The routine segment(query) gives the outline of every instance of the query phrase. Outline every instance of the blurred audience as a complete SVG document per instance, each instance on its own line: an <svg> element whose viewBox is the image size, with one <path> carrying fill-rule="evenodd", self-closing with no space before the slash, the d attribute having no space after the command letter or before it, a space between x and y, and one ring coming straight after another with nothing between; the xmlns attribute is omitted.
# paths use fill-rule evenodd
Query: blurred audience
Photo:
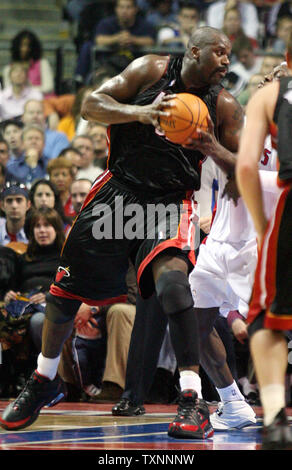
<svg viewBox="0 0 292 470"><path fill-rule="evenodd" d="M108 154L107 131L107 126L101 123L91 122L88 126L87 135L92 139L94 147L94 166L101 168L103 170L105 170L107 165Z"/></svg>
<svg viewBox="0 0 292 470"><path fill-rule="evenodd" d="M2 128L3 135L8 144L9 148L9 160L16 159L22 155L23 149L22 132L24 125L21 121L15 120L8 120L3 123Z"/></svg>
<svg viewBox="0 0 292 470"><path fill-rule="evenodd" d="M48 60L43 57L42 45L36 34L28 30L22 30L12 39L11 46L11 62L12 63L4 67L2 74L3 76L4 87L5 87L11 84L11 65L17 62L23 64L28 71L28 80L31 86L45 95L50 94L54 92L54 75L53 70Z"/></svg>
<svg viewBox="0 0 292 470"><path fill-rule="evenodd" d="M179 9L175 23L171 23L159 29L157 35L157 44L170 47L168 48L180 48L185 49L190 38L192 31L199 25L200 15L200 10L198 6L195 2L188 0L179 2Z"/></svg>
<svg viewBox="0 0 292 470"><path fill-rule="evenodd" d="M11 181L15 180L30 186L35 179L45 177L47 173L47 166L49 159L44 155L45 135L42 127L36 124L30 124L23 129L22 136L22 144L23 152L21 156L8 162L7 167L7 180Z"/></svg>
<svg viewBox="0 0 292 470"><path fill-rule="evenodd" d="M242 27L244 32L248 37L256 39L258 38L259 26L259 21L257 9L253 2L236 0L218 0L209 6L206 12L206 24L213 27L220 29L223 27L224 17L225 12L229 9L237 6L241 14L242 22Z"/></svg>
<svg viewBox="0 0 292 470"><path fill-rule="evenodd" d="M72 182L70 190L71 198L72 205L76 214L80 212L82 206L91 188L92 184L93 183L89 180L84 178L80 178Z"/></svg>
<svg viewBox="0 0 292 470"><path fill-rule="evenodd" d="M76 176L78 178L87 178L93 182L103 171L102 169L97 166L94 166L94 162L95 156L93 139L88 135L77 135L72 141L72 146L78 150L81 154L81 164Z"/></svg>
<svg viewBox="0 0 292 470"><path fill-rule="evenodd" d="M7 141L0 135L0 163L4 165L4 168L6 168L7 163L9 159L9 146Z"/></svg>
<svg viewBox="0 0 292 470"><path fill-rule="evenodd" d="M43 96L42 93L30 86L28 79L28 71L26 66L20 63L13 63L10 67L9 71L10 83L1 90L0 91L0 121L18 117L22 115L24 111L24 107L26 102L31 99L42 100Z"/></svg>
<svg viewBox="0 0 292 470"><path fill-rule="evenodd" d="M45 138L45 144L43 152L46 157L50 159L57 157L61 151L69 145L69 141L66 135L62 132L51 129L47 126L45 114L44 109L44 102L39 100L28 100L25 105L24 110L22 117L22 120L25 125L32 124L37 124L43 129Z"/></svg>
<svg viewBox="0 0 292 470"><path fill-rule="evenodd" d="M72 204L70 192L70 188L75 176L73 169L73 165L71 161L64 157L57 157L57 158L50 160L48 164L47 170L50 180L58 190L62 204L65 216L71 218L71 222L76 215Z"/></svg>
<svg viewBox="0 0 292 470"><path fill-rule="evenodd" d="M4 246L14 241L19 242L27 243L27 238L24 229L26 214L31 205L30 203L28 191L23 184L13 183L7 182L1 193L1 209L5 216L0 218L0 245Z"/></svg>

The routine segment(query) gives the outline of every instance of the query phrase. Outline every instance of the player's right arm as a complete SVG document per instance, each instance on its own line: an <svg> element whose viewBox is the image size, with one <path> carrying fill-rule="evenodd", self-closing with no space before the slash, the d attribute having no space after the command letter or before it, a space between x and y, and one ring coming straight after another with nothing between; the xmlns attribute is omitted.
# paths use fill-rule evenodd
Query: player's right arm
<svg viewBox="0 0 292 470"><path fill-rule="evenodd" d="M146 89L159 80L163 74L167 66L168 58L152 55L147 55L133 61L123 72L104 83L88 97L84 101L81 111L82 117L87 120L102 122L108 124L116 124L137 121L146 124L151 124L159 128L159 117L164 116L169 116L167 110L162 111L162 109L168 106L168 102L173 95L164 96L159 102L143 106L128 104L130 100L140 92Z"/></svg>

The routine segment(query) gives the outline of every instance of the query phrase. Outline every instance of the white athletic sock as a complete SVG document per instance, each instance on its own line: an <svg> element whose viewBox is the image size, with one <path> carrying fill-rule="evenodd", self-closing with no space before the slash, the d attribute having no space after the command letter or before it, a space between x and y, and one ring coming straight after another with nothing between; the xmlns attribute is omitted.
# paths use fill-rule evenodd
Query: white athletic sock
<svg viewBox="0 0 292 470"><path fill-rule="evenodd" d="M235 381L233 381L233 383L229 386L223 388L219 388L215 387L220 397L221 402L226 402L238 400L245 400L244 396L241 393Z"/></svg>
<svg viewBox="0 0 292 470"><path fill-rule="evenodd" d="M202 394L201 379L199 375L195 372L190 370L185 370L187 371L181 371L180 374L180 378L179 380L181 391L190 389L196 391L198 395L198 398L202 398Z"/></svg>
<svg viewBox="0 0 292 470"><path fill-rule="evenodd" d="M253 392L257 392L257 388L256 384L251 384L248 379L247 377L243 377L238 380L238 381L242 387L243 392L244 396L248 396L249 393Z"/></svg>
<svg viewBox="0 0 292 470"><path fill-rule="evenodd" d="M52 358L47 358L42 355L42 353L40 353L37 360L37 371L39 374L44 376L52 380L54 379L57 373L57 371L60 359L60 354L58 357L51 359Z"/></svg>
<svg viewBox="0 0 292 470"><path fill-rule="evenodd" d="M264 425L267 426L272 423L273 420L280 410L285 407L285 386L282 384L270 384L260 389L260 396L263 408L264 421Z"/></svg>

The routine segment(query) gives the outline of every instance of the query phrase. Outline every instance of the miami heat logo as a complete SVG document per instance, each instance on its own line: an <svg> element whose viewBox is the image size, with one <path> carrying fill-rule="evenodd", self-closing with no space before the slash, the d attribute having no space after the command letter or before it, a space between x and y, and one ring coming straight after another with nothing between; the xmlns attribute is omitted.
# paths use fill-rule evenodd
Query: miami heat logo
<svg viewBox="0 0 292 470"><path fill-rule="evenodd" d="M59 266L57 270L56 279L57 282L60 282L63 277L68 277L70 276L69 267L64 268L66 267Z"/></svg>

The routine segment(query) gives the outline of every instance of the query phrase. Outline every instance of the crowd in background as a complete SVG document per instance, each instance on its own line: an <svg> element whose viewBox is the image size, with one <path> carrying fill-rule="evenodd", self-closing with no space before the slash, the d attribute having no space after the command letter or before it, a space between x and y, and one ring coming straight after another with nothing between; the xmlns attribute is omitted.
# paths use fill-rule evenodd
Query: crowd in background
<svg viewBox="0 0 292 470"><path fill-rule="evenodd" d="M0 178L1 200L0 229L0 339L2 362L0 369L0 397L6 398L16 395L33 369L41 346L41 334L47 292L57 269L59 252L72 223L80 210L93 182L106 168L108 153L106 124L86 121L80 116L83 98L105 81L120 72L135 58L148 52L182 54L194 28L207 25L222 29L232 43L231 64L223 84L244 108L264 77L283 61L287 38L292 28L292 2L269 0L246 1L230 0L209 1L197 0L116 0L110 12L92 0L71 0L64 6L64 17L77 26L78 34L71 40L75 44L78 57L71 92L57 95L54 88L55 71L46 57L44 45L33 31L24 29L11 39L11 59L0 73L2 86L0 92ZM135 279L131 268L129 272L129 296L127 304L103 308L82 305L76 319L74 332L65 345L59 372L69 387L69 400L116 401L123 391L129 341L135 315ZM158 380L153 385L149 400L165 402L175 399L175 362L169 346L157 366ZM231 340L234 344L235 356L245 395L256 403L257 395L247 346L236 341L230 325ZM206 384L207 399L214 398L211 384ZM243 361L247 365L241 374Z"/></svg>

